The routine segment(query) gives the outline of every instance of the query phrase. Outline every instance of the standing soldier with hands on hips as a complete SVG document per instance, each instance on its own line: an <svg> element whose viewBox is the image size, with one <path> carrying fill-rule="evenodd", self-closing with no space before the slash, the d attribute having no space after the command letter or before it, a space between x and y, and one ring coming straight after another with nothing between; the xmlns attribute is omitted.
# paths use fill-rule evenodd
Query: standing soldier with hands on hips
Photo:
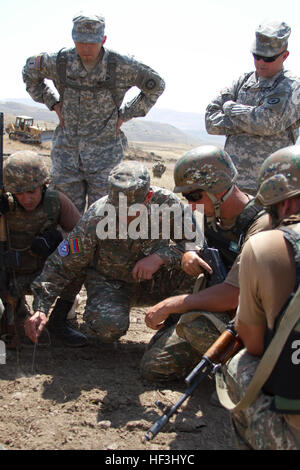
<svg viewBox="0 0 300 470"><path fill-rule="evenodd" d="M75 44L75 48L52 54L44 53L29 58L23 70L23 77L28 92L35 101L45 104L50 110L54 110L60 119L54 135L51 155L52 161L52 179L56 188L66 194L83 214L87 201L88 206L106 194L108 176L112 168L123 160L125 136L121 130L122 123L136 117L145 116L163 92L165 85L161 77L149 67L128 56L124 56L103 47L106 40L105 31L105 21L103 17L96 15L85 16L80 14L73 19L72 37ZM133 87L139 88L140 92L135 98L121 107L125 94ZM52 80L59 93L59 99L46 83L46 79Z"/></svg>

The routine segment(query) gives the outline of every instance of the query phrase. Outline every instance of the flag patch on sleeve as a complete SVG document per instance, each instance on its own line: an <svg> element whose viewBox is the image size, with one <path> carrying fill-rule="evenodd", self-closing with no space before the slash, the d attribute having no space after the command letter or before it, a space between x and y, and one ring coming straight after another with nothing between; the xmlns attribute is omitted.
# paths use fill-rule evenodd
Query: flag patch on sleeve
<svg viewBox="0 0 300 470"><path fill-rule="evenodd" d="M69 242L70 246L70 251L72 254L76 254L82 251L82 249L80 237L75 237L77 238L70 238Z"/></svg>

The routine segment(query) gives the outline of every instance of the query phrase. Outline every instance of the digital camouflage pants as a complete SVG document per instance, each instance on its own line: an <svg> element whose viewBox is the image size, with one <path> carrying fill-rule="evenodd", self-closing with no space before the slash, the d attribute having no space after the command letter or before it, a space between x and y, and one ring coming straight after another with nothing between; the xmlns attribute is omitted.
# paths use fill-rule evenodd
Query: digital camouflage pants
<svg viewBox="0 0 300 470"><path fill-rule="evenodd" d="M134 306L150 306L170 296L193 291L192 290L195 280L183 272L180 268L176 268L169 270L164 266L154 275L152 280L133 283L127 283L122 281L105 279L101 281L93 270L88 271L85 281L85 285L87 292L87 300L84 315L84 319L92 330L96 332L101 341L108 343L115 341L126 333L129 327L130 308Z"/></svg>
<svg viewBox="0 0 300 470"><path fill-rule="evenodd" d="M296 435L293 430L287 423L291 415L283 415L270 410L270 405L273 398L260 392L257 398L250 406L245 409L232 413L232 419L236 440L237 449L270 450L295 450L300 447L296 439ZM244 348L223 368L224 376L229 396L234 403L238 403L245 393L256 370L260 359L250 355Z"/></svg>
<svg viewBox="0 0 300 470"><path fill-rule="evenodd" d="M84 212L87 202L87 208L94 202L107 194L108 182L108 177L110 172L123 158L123 150L124 144L121 140L116 138L115 141L103 143L100 138L74 138L68 137L60 132L57 132L54 137L51 154L52 164L51 173L52 187L62 192L68 197L78 209L80 213Z"/></svg>

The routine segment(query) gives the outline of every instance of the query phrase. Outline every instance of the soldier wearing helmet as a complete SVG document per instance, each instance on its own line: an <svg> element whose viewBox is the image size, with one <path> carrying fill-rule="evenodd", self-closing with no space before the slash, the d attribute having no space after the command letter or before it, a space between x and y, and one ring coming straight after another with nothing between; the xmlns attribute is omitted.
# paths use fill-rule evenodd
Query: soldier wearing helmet
<svg viewBox="0 0 300 470"><path fill-rule="evenodd" d="M56 248L62 239L62 233L56 228L59 226L68 233L75 226L80 217L79 212L67 197L57 191L48 189L49 171L44 159L35 152L27 151L21 151L13 154L4 162L3 173L4 188L8 199L7 211L5 215L9 238L9 250L18 254L19 262L13 269L13 274L10 278L10 290L18 300L20 306L28 310L25 300L25 295L31 295L31 283L37 275L41 272L47 258ZM65 322L67 315L73 304L74 299L82 284L78 280L78 284L63 294L57 300L48 324L48 328L52 338L60 339L65 344L72 347L82 346L88 344L85 336L69 327Z"/></svg>
<svg viewBox="0 0 300 470"><path fill-rule="evenodd" d="M299 285L300 223L300 146L282 148L270 155L263 164L259 173L256 200L270 212L273 222L273 229L255 235L245 243L240 262L240 297L235 323L237 331L244 344L245 348L232 359L224 370L223 387L225 379L230 399L239 400L244 396L261 360L266 360L264 354L267 349L270 357L269 347L272 342L276 356L276 363L268 366L271 372L262 379L263 386L256 398L244 409L233 411L232 418L239 448L270 450L300 449L300 391L299 387L300 349L300 340L299 317L287 328L282 319L287 322L289 305L292 298L299 313L299 293L295 294ZM276 342L284 332L284 327L286 336L281 347Z"/></svg>
<svg viewBox="0 0 300 470"><path fill-rule="evenodd" d="M238 302L239 290L238 269L240 254L244 241L256 232L269 227L269 216L255 205L253 197L241 191L236 184L237 171L228 153L220 148L212 145L204 145L188 152L179 159L174 168L175 192L180 193L188 202L192 210L196 210L198 204L203 204L205 217L204 224L204 232L208 245L218 249L222 259L227 268L228 272L224 282L212 286L193 293L170 297L147 310L145 321L148 327L156 330L161 329L166 321L169 325L157 333L143 359L142 366L142 375L149 380L167 380L185 376L219 335L216 325L222 320L227 323L231 317L228 312L235 310ZM201 250L184 252L181 264L183 270L191 276L198 276L202 273L211 274L211 267L201 258ZM198 317L187 313L194 310L209 312L205 318L200 312ZM182 315L177 325L170 323L177 313Z"/></svg>
<svg viewBox="0 0 300 470"><path fill-rule="evenodd" d="M186 241L183 228L177 235L174 229L177 218L175 214L182 213L184 208L179 198L168 190L151 185L149 172L145 166L138 162L122 162L110 172L108 183L109 187L108 195L98 200L88 209L74 229L58 248L57 253L49 258L42 273L32 285L35 295L34 307L35 311L28 329L28 334L35 341L38 333L36 321L39 316L46 316L53 300L57 296L77 277L83 276L87 294L84 316L88 326L101 342L110 343L116 341L128 331L131 306L151 305L174 292L186 292L191 291L195 280L181 269L180 264ZM170 216L170 230L164 231L164 212ZM154 214L160 214L156 224L153 220ZM156 227L158 231L153 235Z"/></svg>

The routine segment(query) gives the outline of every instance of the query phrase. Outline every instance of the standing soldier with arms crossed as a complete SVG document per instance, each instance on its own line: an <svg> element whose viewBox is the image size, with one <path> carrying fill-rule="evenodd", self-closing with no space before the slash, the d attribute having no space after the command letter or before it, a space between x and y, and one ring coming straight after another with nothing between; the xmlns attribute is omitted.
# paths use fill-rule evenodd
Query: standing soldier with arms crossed
<svg viewBox="0 0 300 470"><path fill-rule="evenodd" d="M103 47L106 40L104 18L97 15L86 16L80 15L73 19L72 37L75 44L75 48L52 54L44 53L29 58L23 70L23 77L28 92L35 101L45 104L50 110L54 110L59 118L59 124L55 132L51 154L52 162L52 179L56 188L66 194L83 214L88 198L88 206L107 193L107 178L112 168L123 159L125 135L120 130L122 123L136 117L145 116L164 90L165 83L154 70L130 57L124 56ZM140 93L130 102L121 107L124 96L133 87L140 88ZM46 78L53 81L59 93L59 100L46 83Z"/></svg>
<svg viewBox="0 0 300 470"><path fill-rule="evenodd" d="M268 21L258 27L255 34L255 40L251 49L254 59L255 71L243 74L230 86L223 89L220 93L207 107L205 118L207 133L226 136L225 149L231 157L239 173L238 183L241 189L255 195L258 174L264 159L277 149L295 144L299 134L300 114L300 79L284 69L283 65L289 55L288 46L288 39L292 30L286 23L277 21Z"/></svg>

